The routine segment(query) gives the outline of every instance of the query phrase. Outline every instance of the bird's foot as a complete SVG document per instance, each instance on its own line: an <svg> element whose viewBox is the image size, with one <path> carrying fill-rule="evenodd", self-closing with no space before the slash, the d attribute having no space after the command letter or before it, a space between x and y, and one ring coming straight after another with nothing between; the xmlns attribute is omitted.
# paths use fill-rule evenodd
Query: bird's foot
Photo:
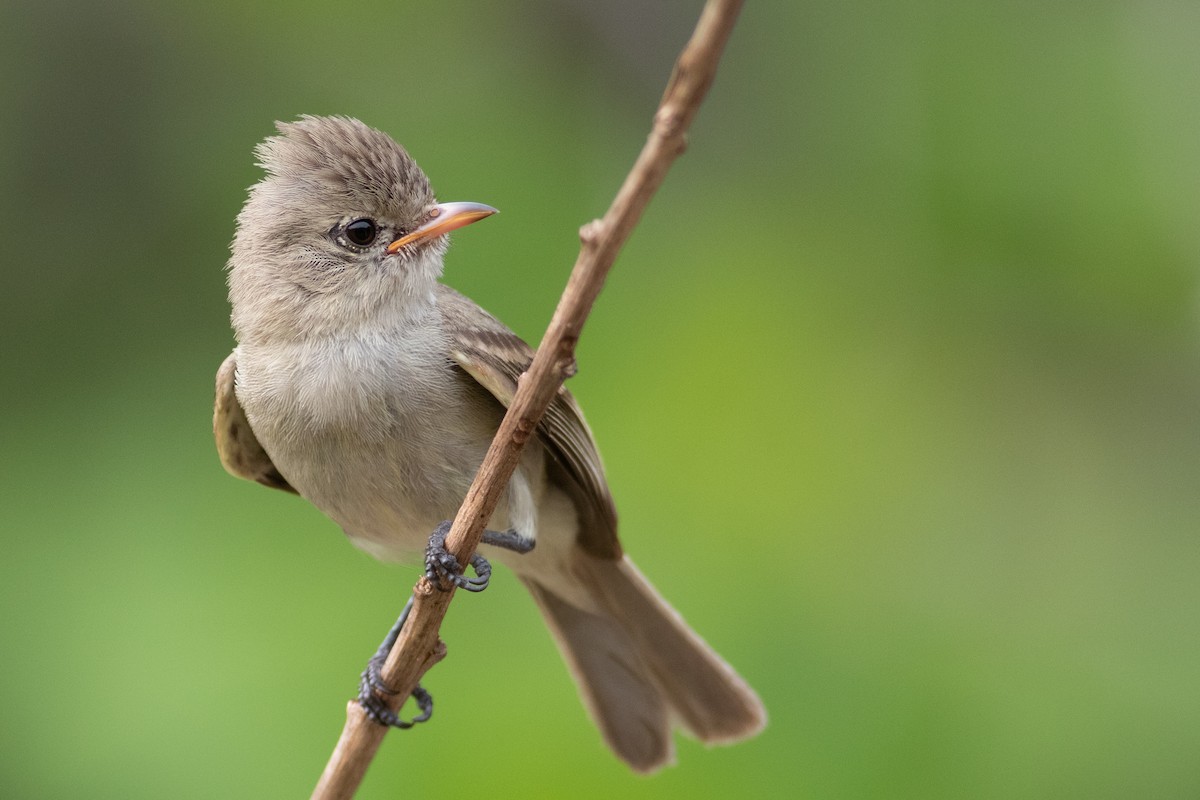
<svg viewBox="0 0 1200 800"><path fill-rule="evenodd" d="M451 521L444 521L430 536L425 553L426 576L436 587L448 591L451 585L473 592L480 592L487 588L491 573L491 565L480 553L473 554L469 562L477 577L469 578L464 574L464 568L446 548L446 539L452 525Z"/></svg>
<svg viewBox="0 0 1200 800"><path fill-rule="evenodd" d="M430 535L425 554L426 575L434 585L448 590L449 584L473 592L480 592L487 588L491 574L491 563L478 552L472 555L470 564L477 577L469 578L464 575L464 568L446 548L446 539L453 523L446 520ZM535 540L521 536L515 531L498 532L489 530L484 532L481 543L499 547L519 553L527 553L533 549Z"/></svg>
<svg viewBox="0 0 1200 800"><path fill-rule="evenodd" d="M421 713L410 721L404 720L386 704L385 697L394 697L398 693L383 683L381 673L382 667L397 639L411 609L414 600L410 597L397 621L389 632L362 674L357 699L369 718L380 725L405 729L430 719L433 711L433 698L419 683L412 693Z"/></svg>

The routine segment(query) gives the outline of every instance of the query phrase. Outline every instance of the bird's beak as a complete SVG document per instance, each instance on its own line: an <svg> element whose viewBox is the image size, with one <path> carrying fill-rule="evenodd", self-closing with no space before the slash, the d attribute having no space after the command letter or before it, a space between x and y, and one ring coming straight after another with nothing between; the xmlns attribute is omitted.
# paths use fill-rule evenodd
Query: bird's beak
<svg viewBox="0 0 1200 800"><path fill-rule="evenodd" d="M431 212L431 218L419 227L390 243L385 251L390 255L395 254L403 247L414 242L438 236L472 223L496 213L497 209L484 204L471 202L453 202L437 204Z"/></svg>

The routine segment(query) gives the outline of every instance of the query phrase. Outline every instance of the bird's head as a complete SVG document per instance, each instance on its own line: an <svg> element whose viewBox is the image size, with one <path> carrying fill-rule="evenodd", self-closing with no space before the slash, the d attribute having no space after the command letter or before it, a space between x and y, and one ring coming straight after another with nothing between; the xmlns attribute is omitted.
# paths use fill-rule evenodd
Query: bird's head
<svg viewBox="0 0 1200 800"><path fill-rule="evenodd" d="M240 341L303 338L351 330L378 319L401 318L431 308L434 284L440 276L449 231L494 213L496 209L477 203L437 203L427 177L407 152L387 135L351 118L305 116L295 122L277 124L279 134L263 141L255 151L265 177L252 187L239 217L228 268L234 327Z"/></svg>

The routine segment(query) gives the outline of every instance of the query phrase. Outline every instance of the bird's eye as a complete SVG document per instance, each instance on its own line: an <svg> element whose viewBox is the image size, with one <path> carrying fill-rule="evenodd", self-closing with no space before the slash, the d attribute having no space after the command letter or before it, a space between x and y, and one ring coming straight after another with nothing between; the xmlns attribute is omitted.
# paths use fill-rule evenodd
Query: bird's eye
<svg viewBox="0 0 1200 800"><path fill-rule="evenodd" d="M377 224L372 220L364 218L349 222L344 229L344 234L347 241L356 246L365 247L370 245L376 238L378 234Z"/></svg>

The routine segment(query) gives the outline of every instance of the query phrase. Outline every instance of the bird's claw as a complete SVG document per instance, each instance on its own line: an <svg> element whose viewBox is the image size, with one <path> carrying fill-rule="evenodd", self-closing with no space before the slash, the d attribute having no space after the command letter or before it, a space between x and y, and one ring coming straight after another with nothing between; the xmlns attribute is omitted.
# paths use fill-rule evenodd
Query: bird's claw
<svg viewBox="0 0 1200 800"><path fill-rule="evenodd" d="M475 574L474 579L464 575L464 568L446 548L446 539L451 528L451 522L445 521L430 536L425 553L425 561L426 575L433 584L447 591L450 585L472 592L480 592L487 588L490 581L492 568L487 559L478 553L473 554L469 562Z"/></svg>
<svg viewBox="0 0 1200 800"><path fill-rule="evenodd" d="M405 729L430 719L433 709L432 696L418 684L411 694L422 713L410 721L404 720L386 704L385 698L394 697L398 692L385 684L382 679L381 670L405 623L413 605L413 598L410 597L396 622L385 637L375 655L371 657L361 677L357 700L369 718L380 725Z"/></svg>
<svg viewBox="0 0 1200 800"><path fill-rule="evenodd" d="M362 674L357 700L371 720L382 726L408 729L431 718L433 711L433 698L419 683L414 689L411 695L422 712L411 720L404 720L388 706L383 697L394 696L396 692L383 684L380 673L384 659L372 658Z"/></svg>

